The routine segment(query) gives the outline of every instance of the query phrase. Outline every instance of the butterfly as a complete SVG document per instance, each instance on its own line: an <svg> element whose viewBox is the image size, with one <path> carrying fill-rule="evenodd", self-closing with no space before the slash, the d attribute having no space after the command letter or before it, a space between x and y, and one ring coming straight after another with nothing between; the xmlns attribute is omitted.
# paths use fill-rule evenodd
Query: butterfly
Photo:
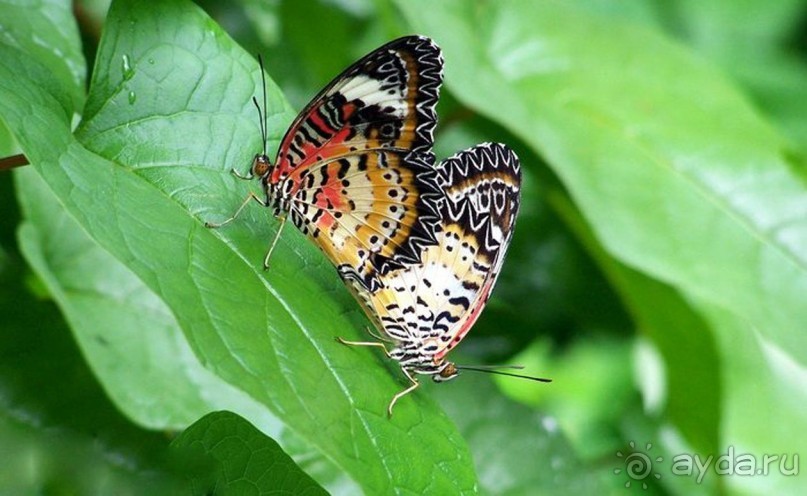
<svg viewBox="0 0 807 496"><path fill-rule="evenodd" d="M287 217L326 254L382 336L374 342L339 341L346 344L382 347L387 355L398 362L411 385L393 397L388 409L390 415L397 400L419 386L412 374L426 374L441 382L455 377L459 368L444 358L474 324L489 297L511 237L520 199L520 168L517 156L505 145L485 143L459 153L436 165L432 148L443 63L440 50L429 37L407 36L387 43L353 64L326 86L298 115L282 138L275 161L266 156L266 112L261 116L264 151L255 155L249 173L241 178L259 178L264 197L251 194L228 220L218 224L206 223L207 227L219 227L233 220L252 199L271 210L282 222L264 260L265 269ZM261 115L261 108L256 98L252 99Z"/></svg>
<svg viewBox="0 0 807 496"><path fill-rule="evenodd" d="M505 253L510 242L520 203L521 172L519 160L513 151L503 144L484 143L458 153L436 166L444 196L439 209L441 221L435 244L427 246L422 253L420 263L394 269L380 276L382 288L374 292L366 291L360 282L345 278L376 328L382 329L385 336L376 336L380 341L360 342L339 340L345 344L381 347L389 358L397 361L411 385L393 397L388 407L389 416L397 400L420 386L413 374L429 375L438 383L455 378L461 369L493 372L491 368L458 366L446 359L446 355L461 341L475 323L488 300L503 263ZM494 372L543 382L551 382L547 379L498 372ZM389 351L383 341L390 343L393 347Z"/></svg>

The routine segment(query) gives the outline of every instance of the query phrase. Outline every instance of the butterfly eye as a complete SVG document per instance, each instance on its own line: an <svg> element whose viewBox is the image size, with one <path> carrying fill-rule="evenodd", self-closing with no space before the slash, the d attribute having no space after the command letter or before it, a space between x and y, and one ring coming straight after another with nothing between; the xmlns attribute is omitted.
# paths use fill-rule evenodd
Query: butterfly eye
<svg viewBox="0 0 807 496"><path fill-rule="evenodd" d="M266 155L262 154L257 154L253 161L252 167L252 171L255 176L261 177L268 173L272 167L272 165L269 159Z"/></svg>

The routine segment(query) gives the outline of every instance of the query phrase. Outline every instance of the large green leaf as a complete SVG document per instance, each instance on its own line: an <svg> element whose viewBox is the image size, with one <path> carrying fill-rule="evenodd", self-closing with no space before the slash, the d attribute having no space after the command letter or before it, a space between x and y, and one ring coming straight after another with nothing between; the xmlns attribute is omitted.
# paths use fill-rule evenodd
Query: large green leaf
<svg viewBox="0 0 807 496"><path fill-rule="evenodd" d="M627 267L611 258L596 241L579 213L563 195L552 195L553 203L607 274L635 319L638 329L650 338L664 365L663 379L658 380L650 373L640 369L640 385L644 387L646 411L652 416L661 416L673 423L684 437L701 454L715 453L719 448L719 424L722 404L721 363L716 348L715 337L702 318L675 291L663 284Z"/></svg>
<svg viewBox="0 0 807 496"><path fill-rule="evenodd" d="M469 372L461 378L448 384L434 386L440 396L441 403L456 421L472 449L482 489L493 495L574 494L603 494L615 481L609 470L598 466L588 467L583 464L561 429L557 418L542 414L524 405L507 398L495 387L489 377ZM529 387L536 389L557 387L559 384L543 384L529 383Z"/></svg>
<svg viewBox="0 0 807 496"><path fill-rule="evenodd" d="M174 493L186 490L177 474L163 470L162 460L168 441L162 433L150 432L135 426L119 413L107 398L79 352L67 326L53 302L47 299L39 283L26 268L19 253L5 242L12 238L16 225L0 221L0 313L3 317L0 326L0 461L0 494L140 494L144 485L159 493ZM0 175L0 197L8 201L3 215L17 220L10 174ZM29 230L24 227L19 234L24 240Z"/></svg>
<svg viewBox="0 0 807 496"><path fill-rule="evenodd" d="M247 421L232 412L222 411L209 414L197 421L172 442L171 446L175 455L186 462L198 463L197 468L205 469L213 467L213 474L205 470L193 473L194 494L207 494L211 492L233 494L275 494L318 495L327 494L322 487L301 470L273 439L264 435Z"/></svg>
<svg viewBox="0 0 807 496"><path fill-rule="evenodd" d="M86 66L82 52L77 23L72 13L72 2L61 0L42 0L37 2L3 2L0 8L2 15L0 19L0 43L16 48L31 55L41 62L60 84L60 91L65 92L62 104L66 109L75 110L80 108L85 98Z"/></svg>
<svg viewBox="0 0 807 496"><path fill-rule="evenodd" d="M793 48L793 40L801 36L801 20L807 10L807 4L801 0L782 0L774 3L764 0L714 0L707 2L696 0L675 0L668 2L643 2L639 4L618 1L596 2L581 0L574 4L597 13L605 12L618 19L645 22L670 34L716 62L748 90L760 111L773 121L803 154L807 146L807 123L803 118L807 110L807 65L802 54ZM637 4L648 13L644 18L636 15Z"/></svg>
<svg viewBox="0 0 807 496"><path fill-rule="evenodd" d="M261 81L256 63L196 8L183 2L165 2L155 5L119 1L110 11L77 141L70 133L69 116L60 102L61 84L53 79L40 60L15 47L0 44L0 111L31 163L64 208L100 247L126 266L169 307L197 356L207 368L261 403L358 481L369 492L470 491L476 483L466 444L434 402L416 393L400 404L390 421L384 413L389 398L404 385L398 377L387 372L374 352L343 347L334 341L336 335L359 338L364 321L328 263L302 236L288 229L275 253L273 270L264 275L259 263L273 227L266 213L251 208L236 224L214 232L203 227L203 220L226 218L248 191L226 172L230 166L247 166L251 154L260 147L256 120L249 101ZM292 116L277 88L270 84L269 129L275 142Z"/></svg>
<svg viewBox="0 0 807 496"><path fill-rule="evenodd" d="M705 477L714 478L730 492L741 494L802 494L805 487L804 475L800 472L804 457L804 448L807 444L807 418L804 414L804 406L807 402L807 373L793 358L730 312L700 301L692 301L693 306L699 310L715 331L718 352L724 364L720 387L725 391L720 431L721 449L714 455L715 459L722 455L735 460L741 455L750 456L754 459L753 471L749 473L747 464L743 472L737 471L721 476L713 470L706 473ZM736 332L743 327L746 332Z"/></svg>
<svg viewBox="0 0 807 496"><path fill-rule="evenodd" d="M336 469L313 448L300 442L264 407L236 388L226 383L202 367L193 354L172 314L158 297L122 264L96 244L62 208L35 169L18 170L16 186L28 221L21 227L19 236L20 246L28 262L43 282L48 292L60 306L87 361L116 405L138 424L155 429L182 429L209 411L221 408L237 410L264 432L289 440L295 455L302 454L309 463L316 462L315 475L328 483L337 482L343 493L356 491L350 483L336 480Z"/></svg>
<svg viewBox="0 0 807 496"><path fill-rule="evenodd" d="M807 148L807 123L804 118L807 108L807 65L802 54L794 53L791 39L802 35L802 21L807 10L807 5L802 0L786 0L775 2L760 0L737 2L730 0L719 0L708 4L694 0L679 0L677 8L682 24L679 30L682 38L695 48L717 62L747 88L762 109L801 150L802 156Z"/></svg>
<svg viewBox="0 0 807 496"><path fill-rule="evenodd" d="M794 27L798 27L800 15L804 12L804 2L800 0L783 0L773 3L762 0L748 0L741 2L730 0L713 0L707 3L696 0L676 0L673 7L678 21L678 31L700 50L715 53L726 53L733 52L740 56L742 51L747 56L756 57L759 53L769 50L771 46L787 39Z"/></svg>
<svg viewBox="0 0 807 496"><path fill-rule="evenodd" d="M417 30L436 37L446 55L446 84L461 100L498 121L542 153L568 189L605 248L619 260L668 283L683 292L725 308L747 322L801 363L807 365L807 338L800 330L807 317L807 251L807 195L800 166L789 163L784 152L785 144L720 73L651 31L585 13L558 2L469 3L452 0L433 4L419 0L398 3Z"/></svg>
<svg viewBox="0 0 807 496"><path fill-rule="evenodd" d="M667 365L666 419L675 423L678 444L666 442L670 454L695 451L718 457L733 445L760 458L765 454L794 454L804 442L797 403L804 400L804 366L807 361L807 339L801 329L807 315L807 230L805 224L807 205L803 164L791 160L786 143L748 104L745 97L714 68L647 29L554 2L459 3L453 0L436 4L415 1L398 3L417 30L434 36L444 49L447 61L447 84L464 103L481 111L516 134L543 155L560 178L608 254L635 272L616 265L610 275L642 329L653 339ZM764 484L792 493L799 483L795 477L751 478L736 477L711 483L744 492L764 492Z"/></svg>
<svg viewBox="0 0 807 496"><path fill-rule="evenodd" d="M49 293L61 308L86 359L116 405L138 424L156 429L182 429L209 411L218 408L236 409L249 416L250 420L267 430L278 422L250 398L204 369L193 354L176 321L164 302L122 264L99 246L61 206L42 178L32 169L17 171L16 187L27 220L20 229L20 247L30 265L44 283Z"/></svg>

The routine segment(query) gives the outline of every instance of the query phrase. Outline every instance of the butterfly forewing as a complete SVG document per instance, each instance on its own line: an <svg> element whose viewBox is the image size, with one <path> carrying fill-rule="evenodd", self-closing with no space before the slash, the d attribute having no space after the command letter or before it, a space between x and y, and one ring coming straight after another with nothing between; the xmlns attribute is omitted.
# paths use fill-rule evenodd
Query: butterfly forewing
<svg viewBox="0 0 807 496"><path fill-rule="evenodd" d="M440 195L437 171L415 155L407 155L386 151L373 151L344 157L312 167L302 179L302 184L290 202L292 220L305 233L312 237L332 261L343 276L350 275L366 289L374 291L379 288L378 276L392 269L419 262L422 248L436 243L435 235L440 218L438 212Z"/></svg>
<svg viewBox="0 0 807 496"><path fill-rule="evenodd" d="M316 96L297 117L282 140L271 181L276 183L296 170L317 162L380 148L419 153L428 162L432 161L433 130L436 123L435 109L442 80L442 59L440 50L430 39L418 36L407 36L393 41L375 50L344 71Z"/></svg>
<svg viewBox="0 0 807 496"><path fill-rule="evenodd" d="M435 243L435 232L439 230L438 198L442 195L433 163L432 132L436 121L435 108L442 79L442 60L439 48L426 37L410 36L390 42L364 57L332 81L297 117L283 138L272 173L264 177L264 186L282 210L288 210L294 223L312 237L343 274L350 274L368 290L379 289L378 276L394 268L419 262L422 248Z"/></svg>

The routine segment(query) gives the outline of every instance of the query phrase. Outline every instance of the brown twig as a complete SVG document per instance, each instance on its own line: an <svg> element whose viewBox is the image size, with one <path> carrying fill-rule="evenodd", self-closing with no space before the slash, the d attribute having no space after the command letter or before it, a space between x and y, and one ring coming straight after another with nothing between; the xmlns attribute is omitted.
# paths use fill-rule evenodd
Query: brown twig
<svg viewBox="0 0 807 496"><path fill-rule="evenodd" d="M4 171L29 164L27 159L22 153L17 155L11 156L3 158L0 158L0 171Z"/></svg>

